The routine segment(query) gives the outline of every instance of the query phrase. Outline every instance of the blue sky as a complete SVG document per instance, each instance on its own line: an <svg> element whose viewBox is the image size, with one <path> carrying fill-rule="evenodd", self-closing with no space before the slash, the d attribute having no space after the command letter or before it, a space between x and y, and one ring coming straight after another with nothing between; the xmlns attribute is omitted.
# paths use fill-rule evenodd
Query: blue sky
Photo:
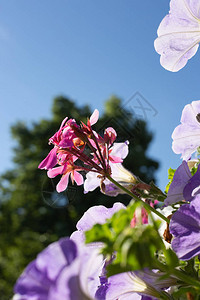
<svg viewBox="0 0 200 300"><path fill-rule="evenodd" d="M50 111L53 97L60 95L64 95L76 101L78 105L90 104L93 109L98 108L101 112L104 101L114 94L122 98L125 103L137 90L157 111L156 115L151 114L147 116L149 129L155 133L154 141L149 150L149 154L161 162L160 170L157 174L158 182L163 189L167 181L167 168L172 167L176 168L180 163L180 157L173 153L171 149L171 134L173 130L179 123L182 110L184 106L194 100L200 99L200 81L198 70L200 66L199 53L189 61L186 67L177 73L168 72L161 67L159 61L159 56L155 51L153 45L159 23L169 10L169 1L159 0L150 1L118 0L103 0L99 1L89 0L29 1L25 0L13 1L0 1L0 93L1 105L0 114L2 145L1 150L1 172L12 166L12 153L11 149L13 145L9 129L12 124L19 120L25 121L29 124L42 118L50 118Z"/></svg>

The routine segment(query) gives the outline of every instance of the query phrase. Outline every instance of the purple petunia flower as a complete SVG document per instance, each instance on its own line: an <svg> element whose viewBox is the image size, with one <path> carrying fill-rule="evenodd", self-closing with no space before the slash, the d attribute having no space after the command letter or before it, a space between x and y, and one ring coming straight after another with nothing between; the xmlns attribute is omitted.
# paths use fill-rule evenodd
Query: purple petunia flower
<svg viewBox="0 0 200 300"><path fill-rule="evenodd" d="M169 228L171 233L175 237L172 241L172 248L181 260L189 260L195 256L200 254L200 195L197 195L193 201L189 204L185 204L180 207L172 216Z"/></svg>
<svg viewBox="0 0 200 300"><path fill-rule="evenodd" d="M108 278L106 276L106 271L105 267L108 262L107 262L102 269L102 272L100 278L100 282L101 284L95 294L95 299L100 300L132 299L136 299L147 300L156 299L156 294L159 298L159 291L163 288L167 288L172 285L178 283L172 278L170 278L166 281L160 281L160 275L155 273L151 271L131 272L119 274ZM103 206L95 206L90 208L85 212L83 216L79 221L76 226L78 230L73 233L71 237L77 244L81 246L85 239L84 234L85 231L91 229L93 225L98 224L104 224L108 218L111 218L113 214L121 209L125 209L126 208L123 204L119 203L115 203L112 208L107 208ZM101 247L103 245L100 243L92 243L87 245L91 250L93 246L97 247Z"/></svg>
<svg viewBox="0 0 200 300"><path fill-rule="evenodd" d="M99 295L105 294L105 300L123 300L121 299L132 300L132 299L141 300L160 299L162 289L168 289L169 287L177 284L177 280L169 276L167 279L160 279L163 274L156 271L146 270L142 271L126 272L111 276L107 280L107 284L100 286L96 293L97 300Z"/></svg>
<svg viewBox="0 0 200 300"><path fill-rule="evenodd" d="M82 247L82 251L78 251L77 246L74 241L73 241L68 238L64 238L50 245L38 255L36 259L32 262L31 262L17 281L14 289L15 293L14 300L67 300L65 299L74 300L85 300L94 299L96 290L100 284L99 277L101 275L104 264L103 256L99 254L98 249L90 249L86 247Z"/></svg>
<svg viewBox="0 0 200 300"><path fill-rule="evenodd" d="M95 294L98 287L101 283L101 277L105 263L102 255L99 254L99 249L103 245L100 243L93 243L86 246L84 244L84 231L89 230L96 223L102 224L106 222L106 219L111 218L113 214L121 209L125 209L124 205L120 203L115 203L112 208L107 208L103 206L97 206L89 208L77 224L77 230L72 234L71 239L67 238L64 238L50 245L38 255L36 259L28 265L24 272L19 278L15 286L15 293L14 300L63 300L67 299L74 300L83 300L96 299ZM103 296L98 299L104 299Z"/></svg>
<svg viewBox="0 0 200 300"><path fill-rule="evenodd" d="M184 188L192 176L188 166L186 162L184 160L182 163L177 169L174 175L173 180L169 188L168 194L167 197L164 202L166 206L167 205L170 205L178 202L184 200L183 193Z"/></svg>
<svg viewBox="0 0 200 300"><path fill-rule="evenodd" d="M155 50L161 55L160 62L163 67L168 70L174 72L178 71L185 66L188 60L193 57L198 49L200 40L200 2L197 0L171 0L170 5L170 9L169 13L162 21L159 26L157 34L158 34L158 38L155 41Z"/></svg>
<svg viewBox="0 0 200 300"><path fill-rule="evenodd" d="M183 110L181 118L181 124L177 126L172 134L173 144L172 142L172 147L173 151L177 154L182 154L182 158L187 161L200 145L200 100L196 101L194 101L190 104L186 105Z"/></svg>
<svg viewBox="0 0 200 300"><path fill-rule="evenodd" d="M182 163L177 169L174 175L173 180L169 188L168 194L166 199L164 200L165 205L170 205L178 202L184 200L188 201L192 201L197 193L199 193L200 185L200 165L199 165L196 173L192 176L187 163L184 160Z"/></svg>

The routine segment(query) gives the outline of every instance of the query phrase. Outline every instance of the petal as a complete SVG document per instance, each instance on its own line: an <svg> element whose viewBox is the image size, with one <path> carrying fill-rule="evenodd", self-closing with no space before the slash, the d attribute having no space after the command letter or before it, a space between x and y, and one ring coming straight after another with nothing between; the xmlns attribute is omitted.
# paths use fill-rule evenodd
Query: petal
<svg viewBox="0 0 200 300"><path fill-rule="evenodd" d="M155 41L154 45L156 50L161 56L160 62L162 66L168 70L175 72L179 70L184 67L187 62L187 60L194 56L198 48L198 44L200 40L199 12L199 1L193 0L172 0L170 4L170 12L162 21L158 29L158 37Z"/></svg>
<svg viewBox="0 0 200 300"><path fill-rule="evenodd" d="M57 151L57 147L54 147L49 153L45 159L39 164L38 168L43 169L50 169L54 167L57 163L57 157L56 155Z"/></svg>
<svg viewBox="0 0 200 300"><path fill-rule="evenodd" d="M79 173L76 171L74 171L74 179L77 184L78 185L82 185L84 183L83 176Z"/></svg>
<svg viewBox="0 0 200 300"><path fill-rule="evenodd" d="M189 238L185 237L179 238L174 239L172 242L172 248L177 255L179 259L184 260L189 260L197 255L199 255L200 253L200 244L198 243L199 235L198 233L193 232L190 236Z"/></svg>
<svg viewBox="0 0 200 300"><path fill-rule="evenodd" d="M62 176L60 181L59 182L56 187L56 189L58 193L62 192L67 188L69 179L69 173L66 174Z"/></svg>
<svg viewBox="0 0 200 300"><path fill-rule="evenodd" d="M112 172L111 174L112 178L118 182L125 183L135 183L136 181L136 177L129 171L126 168L125 169L121 163L110 163L111 171Z"/></svg>
<svg viewBox="0 0 200 300"><path fill-rule="evenodd" d="M172 13L178 17L181 18L190 18L191 20L195 18L198 18L199 20L200 14L200 4L199 0L172 0L170 4L170 13Z"/></svg>
<svg viewBox="0 0 200 300"><path fill-rule="evenodd" d="M78 230L85 231L90 229L96 224L103 224L107 221L105 220L111 218L113 214L121 209L125 209L125 206L121 203L118 202L114 204L112 208L106 208L106 207L101 205L92 207L87 210L82 217L78 222L76 226Z"/></svg>
<svg viewBox="0 0 200 300"><path fill-rule="evenodd" d="M171 32L173 33L165 35L158 37L155 41L154 46L156 51L161 55L160 62L163 67L167 70L169 71L176 72L183 68L186 65L187 61L195 55L198 49L200 40L200 32L196 33L175 33Z"/></svg>
<svg viewBox="0 0 200 300"><path fill-rule="evenodd" d="M98 120L99 116L99 112L96 108L90 118L90 124L91 126L95 124Z"/></svg>
<svg viewBox="0 0 200 300"><path fill-rule="evenodd" d="M188 160L191 156L197 149L200 145L200 130L197 128L192 127L185 124L180 124L182 125L177 126L174 131L172 135L173 141L172 145L172 149L176 154L180 154L181 152L183 160Z"/></svg>
<svg viewBox="0 0 200 300"><path fill-rule="evenodd" d="M64 299L79 300L85 300L94 299L94 296L99 284L100 284L99 277L102 271L102 266L103 262L102 255L98 255L98 250L94 249L92 252L89 248L84 247L79 257L75 260L73 262L70 266L64 268L56 283L56 286L52 287L48 300L60 300Z"/></svg>
<svg viewBox="0 0 200 300"><path fill-rule="evenodd" d="M116 156L110 155L109 156L109 160L113 163L121 163L124 161L122 159Z"/></svg>
<svg viewBox="0 0 200 300"><path fill-rule="evenodd" d="M102 224L106 222L106 219L111 218L113 214L121 209L125 209L126 207L122 204L118 202L114 204L112 208L107 208L103 206L96 206L89 208L78 222L76 226L78 230L72 233L73 234L69 238L73 240L78 243L76 244L82 247L82 245L85 241L85 237L84 232L92 228L96 223ZM92 248L97 247L101 247L103 243L95 243L97 242L89 244L86 246Z"/></svg>
<svg viewBox="0 0 200 300"><path fill-rule="evenodd" d="M120 194L125 194L125 192L123 191L115 185L114 184L110 182L110 183L105 184L105 187L103 193L109 196L114 197L118 196Z"/></svg>
<svg viewBox="0 0 200 300"><path fill-rule="evenodd" d="M99 249L97 248L95 249L87 248L87 252L86 250L82 253L80 258L81 260L80 269L80 273L79 275L81 288L85 293L85 294L89 296L89 299L95 299L95 294L97 289L100 284L100 280L99 278L102 272L102 270L105 264L105 262L102 254L99 254Z"/></svg>
<svg viewBox="0 0 200 300"><path fill-rule="evenodd" d="M16 299L25 300L23 299L45 300L49 299L49 291L52 285L54 285L56 280L63 268L70 265L74 260L77 256L77 248L74 242L68 238L64 238L50 245L40 253L34 261L29 264L17 281L14 289L18 296Z"/></svg>
<svg viewBox="0 0 200 300"><path fill-rule="evenodd" d="M66 122L68 118L67 116L62 122L59 130L63 130L62 129Z"/></svg>
<svg viewBox="0 0 200 300"><path fill-rule="evenodd" d="M200 166L199 164L197 171L192 177L189 181L184 188L183 192L184 198L185 200L190 201L194 199L193 190L195 193L195 195L199 194L200 184Z"/></svg>
<svg viewBox="0 0 200 300"><path fill-rule="evenodd" d="M63 174L64 166L60 166L55 168L54 168L50 170L47 172L47 176L50 178L53 178L57 176L58 175Z"/></svg>
<svg viewBox="0 0 200 300"><path fill-rule="evenodd" d="M79 231L77 230L71 234L70 239L71 239L75 242L76 242L78 246L83 245L81 244L85 244L85 235L83 231Z"/></svg>
<svg viewBox="0 0 200 300"><path fill-rule="evenodd" d="M85 300L88 298L85 298L82 291L80 286L79 279L80 259L75 259L72 264L66 268L64 268L62 272L58 278L55 286L52 286L48 296L48 300L55 300L70 299Z"/></svg>
<svg viewBox="0 0 200 300"><path fill-rule="evenodd" d="M109 149L112 150L111 153L112 156L115 156L120 158L123 159L128 155L128 146L129 142L127 141L123 143L115 143L112 145L114 146Z"/></svg>
<svg viewBox="0 0 200 300"><path fill-rule="evenodd" d="M186 185L192 176L190 172L189 168L185 160L182 163L177 169L174 175L173 180L169 188L168 195L164 202L166 206L167 205L170 205L174 203L176 203L183 200L183 191Z"/></svg>
<svg viewBox="0 0 200 300"><path fill-rule="evenodd" d="M96 177L98 176L97 173L91 171L86 174L86 179L84 183L84 193L88 193L87 192L95 190L96 188L100 186L100 178Z"/></svg>
<svg viewBox="0 0 200 300"><path fill-rule="evenodd" d="M59 143L59 147L64 148L69 148L73 146L73 144L74 146L73 141L71 137L65 137L67 138L63 138Z"/></svg>
<svg viewBox="0 0 200 300"><path fill-rule="evenodd" d="M191 197L194 197L199 194L200 194L200 184L198 187L194 188L191 195L193 196Z"/></svg>
<svg viewBox="0 0 200 300"><path fill-rule="evenodd" d="M38 269L42 272L46 273L46 274L50 280L55 280L60 271L62 270L63 266L70 265L77 256L77 249L76 245L73 241L68 238L62 238L57 242L50 244L44 251L39 254L36 261L36 265ZM55 260L56 257L56 262Z"/></svg>
<svg viewBox="0 0 200 300"><path fill-rule="evenodd" d="M123 273L112 276L108 278L108 288L106 294L106 300L125 299L129 300L136 299L142 299L142 295L148 295L147 290L147 284L141 279L139 277L135 276L134 272L125 272L127 273ZM157 295L158 295L157 291L152 287L151 288L152 292L154 292L156 296Z"/></svg>
<svg viewBox="0 0 200 300"><path fill-rule="evenodd" d="M200 113L200 100L196 101L193 101L192 103L185 106L182 112L181 121L181 123L185 124L198 128L200 131L200 124L197 120L196 116Z"/></svg>
<svg viewBox="0 0 200 300"><path fill-rule="evenodd" d="M194 101L190 104L186 105L183 110L181 118L181 124L177 126L172 134L173 143L172 146L173 151L178 154L182 152L182 158L186 160L188 160L191 156L197 149L200 145L200 124L198 120L197 116L200 112L200 101L198 100L199 101Z"/></svg>
<svg viewBox="0 0 200 300"><path fill-rule="evenodd" d="M13 300L23 300L23 296L22 296L19 294L15 294L12 299ZM36 300L37 300L37 299L36 298Z"/></svg>
<svg viewBox="0 0 200 300"><path fill-rule="evenodd" d="M20 295L21 297L17 298L21 300L27 299L31 299L34 295L34 300L47 300L48 298L48 290L51 284L51 282L44 272L40 272L36 266L36 260L35 260L30 263L29 264L21 275L18 279L14 287L14 292Z"/></svg>
<svg viewBox="0 0 200 300"><path fill-rule="evenodd" d="M170 232L175 236L172 242L172 247L175 252L179 258L183 260L187 260L199 254L200 254L200 217L199 213L200 203L200 197L199 195L194 198L191 204L186 204L181 206L178 211L175 212L172 217L169 228L170 228Z"/></svg>

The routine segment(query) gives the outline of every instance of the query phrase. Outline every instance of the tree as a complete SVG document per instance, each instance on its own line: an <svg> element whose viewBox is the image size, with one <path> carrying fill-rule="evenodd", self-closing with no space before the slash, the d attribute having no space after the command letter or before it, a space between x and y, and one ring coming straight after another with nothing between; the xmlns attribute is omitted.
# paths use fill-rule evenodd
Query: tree
<svg viewBox="0 0 200 300"><path fill-rule="evenodd" d="M16 146L14 149L14 168L6 172L1 176L0 195L1 193L0 210L0 222L1 234L0 257L0 292L2 300L7 300L12 294L12 288L17 278L27 264L46 246L60 237L70 235L75 229L75 225L78 220L89 207L95 205L102 204L108 207L112 206L114 202L119 201L123 202L121 197L114 198L103 195L98 189L91 193L84 195L82 187L70 186L67 191L59 194L55 191L55 186L58 179L50 180L47 176L45 171L38 170L38 165L49 152L48 138L52 136L58 129L62 120L66 116L74 118L78 121L86 122L87 118L91 115L91 109L87 106L80 108L72 101L64 97L58 97L53 101L52 114L52 119L48 120L41 120L30 125L20 122L11 127L12 137L16 140ZM121 100L113 95L105 104L105 112L97 124L96 129L100 131L109 126L113 126L116 130L120 132L118 140L124 140L129 137L130 139L130 152L128 157L125 161L125 165L131 171L143 180L148 182L154 179L154 174L158 167L158 163L145 155L149 145L152 140L152 135L147 129L147 125L144 121L136 120L129 114L129 118L125 117L129 113L125 110L121 111ZM128 203L130 197L123 197L124 201Z"/></svg>

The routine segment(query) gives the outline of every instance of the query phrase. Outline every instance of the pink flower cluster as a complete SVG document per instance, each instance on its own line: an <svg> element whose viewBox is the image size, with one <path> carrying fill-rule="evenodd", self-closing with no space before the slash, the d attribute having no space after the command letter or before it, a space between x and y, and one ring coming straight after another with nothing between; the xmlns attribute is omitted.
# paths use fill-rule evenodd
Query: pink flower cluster
<svg viewBox="0 0 200 300"><path fill-rule="evenodd" d="M76 121L77 120L65 118L62 123L59 130L49 139L49 144L52 144L54 147L43 161L39 164L39 168L48 170L47 174L49 178L53 178L60 174L62 176L56 188L58 192L62 192L67 188L70 176L73 184L81 185L85 182L83 176L80 172L84 171L85 173L92 172L97 175L101 180L103 182L107 175L111 175L111 169L110 164L123 162L122 156L116 156L112 146L117 137L116 131L110 127L105 129L104 136L101 136L92 129L92 126L98 121L99 113L96 108L87 123L87 125L82 122L79 126Z"/></svg>

